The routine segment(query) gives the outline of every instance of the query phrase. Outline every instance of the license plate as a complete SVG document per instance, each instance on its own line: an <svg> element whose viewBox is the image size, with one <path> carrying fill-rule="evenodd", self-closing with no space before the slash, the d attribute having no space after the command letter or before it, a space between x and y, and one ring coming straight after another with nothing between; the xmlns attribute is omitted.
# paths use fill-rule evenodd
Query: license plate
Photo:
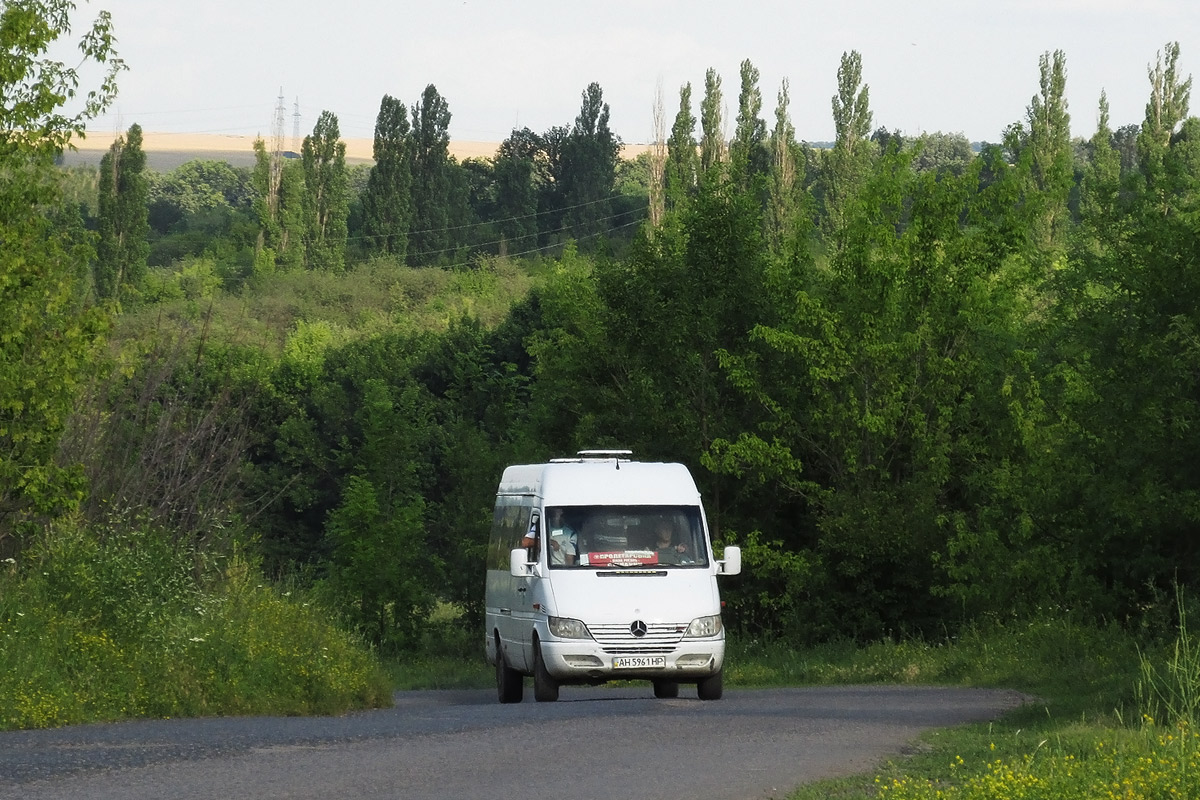
<svg viewBox="0 0 1200 800"><path fill-rule="evenodd" d="M618 657L613 659L613 669L620 669L664 668L666 665L666 660L665 656L650 657L640 656L633 656L631 657Z"/></svg>

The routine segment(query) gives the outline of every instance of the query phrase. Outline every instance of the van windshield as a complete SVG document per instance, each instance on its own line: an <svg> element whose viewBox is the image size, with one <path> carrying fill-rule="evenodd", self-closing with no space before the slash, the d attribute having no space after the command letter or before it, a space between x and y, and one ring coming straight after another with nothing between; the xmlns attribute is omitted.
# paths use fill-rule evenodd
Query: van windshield
<svg viewBox="0 0 1200 800"><path fill-rule="evenodd" d="M693 506L547 506L546 511L546 528L550 542L549 563L552 568L632 568L650 566L665 568L708 566L708 549L699 507Z"/></svg>

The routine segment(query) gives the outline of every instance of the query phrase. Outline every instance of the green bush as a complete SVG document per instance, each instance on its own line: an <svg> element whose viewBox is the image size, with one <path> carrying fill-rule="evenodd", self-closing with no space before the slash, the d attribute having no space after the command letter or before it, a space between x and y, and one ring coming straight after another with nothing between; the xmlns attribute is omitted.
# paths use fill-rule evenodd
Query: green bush
<svg viewBox="0 0 1200 800"><path fill-rule="evenodd" d="M70 522L58 525L17 560L9 559L0 570L0 729L41 727L142 716L157 717L254 713L287 714L324 713L390 704L390 684L373 656L358 638L332 626L318 607L291 593L282 594L263 580L254 566L239 555L203 558L174 543L165 531L138 524L103 529Z"/></svg>

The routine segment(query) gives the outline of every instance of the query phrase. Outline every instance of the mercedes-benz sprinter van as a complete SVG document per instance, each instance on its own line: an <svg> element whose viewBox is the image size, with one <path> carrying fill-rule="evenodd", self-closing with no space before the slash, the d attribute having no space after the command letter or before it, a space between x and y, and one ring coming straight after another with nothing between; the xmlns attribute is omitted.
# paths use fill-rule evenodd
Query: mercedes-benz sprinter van
<svg viewBox="0 0 1200 800"><path fill-rule="evenodd" d="M609 680L648 679L658 697L677 697L680 683L695 683L700 700L720 699L725 639L716 577L740 572L740 549L726 546L723 561L715 560L699 492L689 471L682 464L637 462L623 451L588 451L542 464L510 466L505 470L497 492L488 560L486 591L486 647L488 662L495 665L498 696L501 703L521 702L525 676L531 675L537 701L556 701L562 684L599 684Z"/></svg>

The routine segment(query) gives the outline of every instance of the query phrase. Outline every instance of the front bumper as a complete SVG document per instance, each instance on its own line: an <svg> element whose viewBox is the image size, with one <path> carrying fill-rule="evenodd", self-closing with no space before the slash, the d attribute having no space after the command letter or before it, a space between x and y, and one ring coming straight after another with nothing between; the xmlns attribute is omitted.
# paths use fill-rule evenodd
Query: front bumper
<svg viewBox="0 0 1200 800"><path fill-rule="evenodd" d="M544 638L540 642L542 658L547 671L555 679L564 683L630 679L654 679L676 681L700 680L722 670L724 653L724 636L710 638L681 640L670 648L605 645L592 639L553 640ZM629 658L640 665L633 667L615 667L618 658ZM644 659L662 658L662 666L644 666Z"/></svg>

